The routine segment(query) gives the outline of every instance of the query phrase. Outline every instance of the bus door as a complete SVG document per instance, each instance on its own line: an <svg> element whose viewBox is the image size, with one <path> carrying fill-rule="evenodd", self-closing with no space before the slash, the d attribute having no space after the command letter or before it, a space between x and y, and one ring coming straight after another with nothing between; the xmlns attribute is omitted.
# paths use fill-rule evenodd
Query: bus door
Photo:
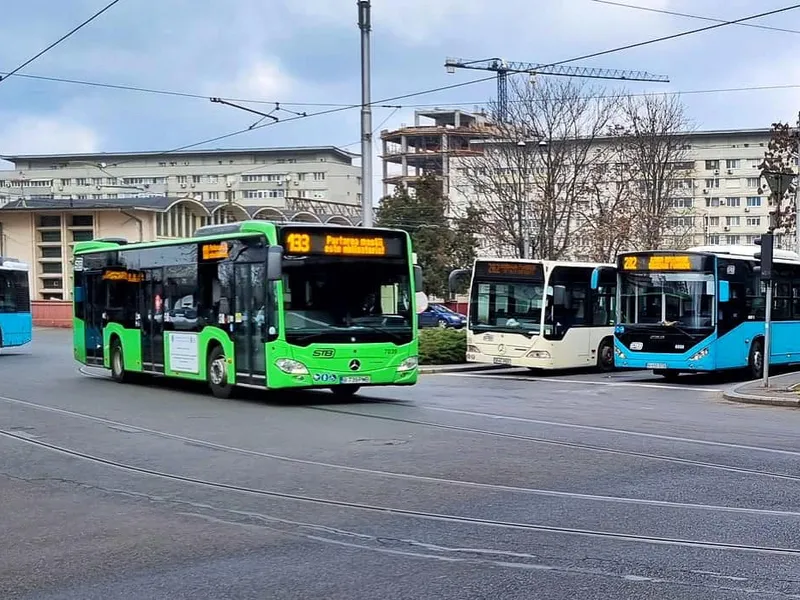
<svg viewBox="0 0 800 600"><path fill-rule="evenodd" d="M80 275L83 280L82 292L84 300L84 318L85 332L86 364L102 365L104 356L103 343L103 330L104 324L103 315L106 304L106 295L105 286L100 272L85 272Z"/></svg>
<svg viewBox="0 0 800 600"><path fill-rule="evenodd" d="M266 287L266 268L264 263L239 263L235 265L234 316L234 325L233 329L236 376L237 382L264 385L266 368L265 339L265 320L267 316Z"/></svg>
<svg viewBox="0 0 800 600"><path fill-rule="evenodd" d="M164 373L164 303L163 270L158 268L145 270L145 280L141 286L140 305L142 352L143 369L146 371Z"/></svg>

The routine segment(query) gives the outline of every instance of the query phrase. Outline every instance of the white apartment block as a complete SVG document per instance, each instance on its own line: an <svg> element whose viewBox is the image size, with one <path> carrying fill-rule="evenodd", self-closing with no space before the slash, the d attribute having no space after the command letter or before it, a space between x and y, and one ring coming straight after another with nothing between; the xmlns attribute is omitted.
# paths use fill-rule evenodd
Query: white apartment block
<svg viewBox="0 0 800 600"><path fill-rule="evenodd" d="M169 153L157 152L131 152L82 154L1 156L3 160L13 163L13 168L0 171L0 205L23 198L49 198L57 200L88 200L158 196L192 198L201 202L234 202L241 205L285 208L289 200L305 201L309 204L333 203L361 205L361 183L360 168L352 163L355 155L335 147L291 147L290 148L197 150Z"/></svg>
<svg viewBox="0 0 800 600"><path fill-rule="evenodd" d="M686 179L676 184L681 188L673 200L675 214L669 221L684 245L752 244L754 239L767 230L769 189L761 179L758 165L762 162L770 137L770 129L765 129L698 131L688 134L685 154L680 160L691 166ZM491 125L477 115L455 111L438 110L418 113L414 127L381 133L384 140L384 185L388 187L399 180L413 185L413 178L432 172L442 181L444 192L449 198L454 215L468 202L471 186L463 171L470 166L470 157L480 153L485 145L492 144ZM777 244L787 248L793 243L793 235L777 235ZM468 148L463 143L454 151L451 140L456 138L460 141L469 138ZM400 178L392 177L392 170L399 164L404 170ZM422 126L418 121L423 117L433 119L434 125ZM417 141L430 131L435 135L430 140ZM576 235L575 245L579 255L582 240ZM413 177L405 171L407 165L414 165Z"/></svg>

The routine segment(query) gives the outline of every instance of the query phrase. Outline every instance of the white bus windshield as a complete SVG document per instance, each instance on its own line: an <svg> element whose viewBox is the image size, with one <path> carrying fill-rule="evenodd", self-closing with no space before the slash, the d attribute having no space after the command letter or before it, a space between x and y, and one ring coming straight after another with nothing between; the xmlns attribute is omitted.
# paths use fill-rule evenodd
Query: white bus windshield
<svg viewBox="0 0 800 600"><path fill-rule="evenodd" d="M621 272L621 323L634 324L667 324L694 329L713 327L716 321L714 311L715 282L713 273L701 273L630 272Z"/></svg>
<svg viewBox="0 0 800 600"><path fill-rule="evenodd" d="M544 283L534 282L515 282L511 283L486 281L482 282L478 281L473 284L472 315L472 327L477 330L502 330L518 333L538 333L540 329L544 291Z"/></svg>

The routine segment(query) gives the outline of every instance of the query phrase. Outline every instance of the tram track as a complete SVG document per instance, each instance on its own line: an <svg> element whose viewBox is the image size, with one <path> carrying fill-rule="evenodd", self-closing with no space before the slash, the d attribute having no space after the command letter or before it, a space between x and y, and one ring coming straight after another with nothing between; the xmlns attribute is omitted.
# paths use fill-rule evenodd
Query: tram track
<svg viewBox="0 0 800 600"><path fill-rule="evenodd" d="M796 557L800 555L800 548L755 545L643 535L597 530L554 526L532 523L505 521L399 508L354 502L247 487L191 477L127 464L12 432L0 430L0 437L117 470L215 490L291 501L423 520L510 530L557 534L562 535L655 545L722 551L731 551Z"/></svg>
<svg viewBox="0 0 800 600"><path fill-rule="evenodd" d="M618 504L648 506L675 509L798 518L800 512L770 509L765 509L667 501L572 492L461 480L365 468L294 457L233 446L145 427L88 414L4 396L0 396L0 402L96 423L127 433L140 433L205 448L275 461L400 480L503 492L517 493L535 496Z"/></svg>

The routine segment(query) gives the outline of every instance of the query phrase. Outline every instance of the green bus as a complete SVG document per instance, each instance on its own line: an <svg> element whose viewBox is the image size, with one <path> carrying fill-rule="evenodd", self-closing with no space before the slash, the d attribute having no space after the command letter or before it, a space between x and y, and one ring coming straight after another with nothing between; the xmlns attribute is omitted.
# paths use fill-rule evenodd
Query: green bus
<svg viewBox="0 0 800 600"><path fill-rule="evenodd" d="M74 277L74 358L82 364L110 369L114 379L120 383L146 374L205 381L214 395L226 399L237 386L274 390L293 388L328 388L344 397L354 394L363 386L414 385L418 376L417 295L423 299L421 269L416 266L409 235L401 230L258 221L202 226L191 238L133 244L121 239L99 239L75 244Z"/></svg>

